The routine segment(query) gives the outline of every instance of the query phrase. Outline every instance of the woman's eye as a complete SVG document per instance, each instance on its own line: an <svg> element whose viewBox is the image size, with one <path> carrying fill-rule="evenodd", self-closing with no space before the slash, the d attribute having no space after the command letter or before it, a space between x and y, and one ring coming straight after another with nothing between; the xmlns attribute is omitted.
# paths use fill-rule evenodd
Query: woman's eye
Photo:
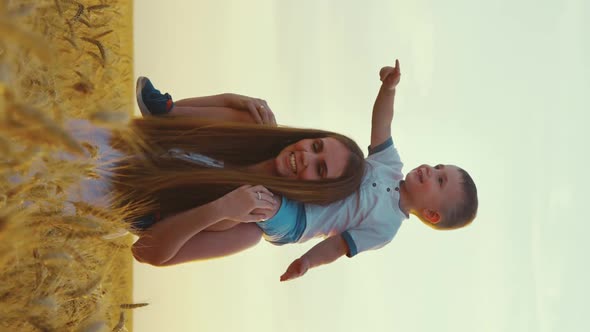
<svg viewBox="0 0 590 332"><path fill-rule="evenodd" d="M313 151L317 153L319 148L317 141L316 143L315 141L312 145Z"/></svg>

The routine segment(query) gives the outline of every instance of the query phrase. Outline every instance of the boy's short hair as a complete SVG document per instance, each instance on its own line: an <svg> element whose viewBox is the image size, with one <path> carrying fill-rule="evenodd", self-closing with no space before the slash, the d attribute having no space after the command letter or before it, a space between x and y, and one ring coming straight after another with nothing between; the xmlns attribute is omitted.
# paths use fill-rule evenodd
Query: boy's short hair
<svg viewBox="0 0 590 332"><path fill-rule="evenodd" d="M470 224L476 216L478 205L477 189L473 180L469 174L465 170L458 168L459 172L462 177L463 200L444 211L442 220L435 224L430 224L433 228L441 230L448 230L461 228Z"/></svg>

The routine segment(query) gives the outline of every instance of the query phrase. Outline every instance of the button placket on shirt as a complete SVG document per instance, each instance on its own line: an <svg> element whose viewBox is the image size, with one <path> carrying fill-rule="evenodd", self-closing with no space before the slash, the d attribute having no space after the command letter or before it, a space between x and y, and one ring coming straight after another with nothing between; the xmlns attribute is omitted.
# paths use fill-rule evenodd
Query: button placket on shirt
<svg viewBox="0 0 590 332"><path fill-rule="evenodd" d="M372 183L372 187L376 189L377 189L377 181L373 181ZM387 192L390 193L392 192L391 188L392 186L387 186L386 189ZM397 186L393 186L394 188L395 191L399 192L399 188Z"/></svg>

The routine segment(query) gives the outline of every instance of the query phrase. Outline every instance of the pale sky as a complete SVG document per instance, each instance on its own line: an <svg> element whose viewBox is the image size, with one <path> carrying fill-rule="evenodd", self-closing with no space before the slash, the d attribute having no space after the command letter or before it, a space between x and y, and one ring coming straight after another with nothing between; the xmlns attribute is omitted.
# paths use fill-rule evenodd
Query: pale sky
<svg viewBox="0 0 590 332"><path fill-rule="evenodd" d="M303 278L279 284L279 277L293 260L306 252L315 242L276 247L262 241L256 248L228 258L164 268L135 264L135 302L150 302L150 306L135 310L134 328L143 331L590 331L586 300L590 297L588 255L590 248L583 226L586 219L588 144L589 103L585 96L590 88L590 41L590 4L582 0L416 1L285 1L273 0L243 1L135 1L135 74L150 77L155 85L178 99L229 91L266 99L281 124L326 129L347 134L363 147L368 146L372 106L379 87L378 70L400 59L403 77L398 89L392 134L407 171L422 163L453 163L468 170L478 186L480 209L474 224L460 231L438 232L425 227L414 216L403 224L395 239L388 246L309 271Z"/></svg>

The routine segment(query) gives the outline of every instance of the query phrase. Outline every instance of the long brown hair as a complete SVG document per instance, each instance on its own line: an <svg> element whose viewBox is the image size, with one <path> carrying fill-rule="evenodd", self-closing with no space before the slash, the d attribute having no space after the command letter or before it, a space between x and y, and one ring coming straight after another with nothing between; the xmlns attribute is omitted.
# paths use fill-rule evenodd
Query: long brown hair
<svg viewBox="0 0 590 332"><path fill-rule="evenodd" d="M124 152L129 156L115 172L115 190L119 200L127 204L137 202L149 202L146 213L157 210L166 215L180 212L206 203L216 199L244 184L263 185L273 192L303 203L326 204L345 198L359 188L364 172L364 157L362 151L354 141L347 137L336 133L319 130L264 126L251 124L231 123L213 123L194 118L168 118L152 117L132 120L128 130L119 132L112 141L114 147ZM343 143L351 151L344 174L340 178L314 181L307 181L245 171L243 166L255 164L276 157L285 147L302 139L332 137ZM171 148L177 148L189 152L196 152L225 162L226 168L205 168L182 160L161 157Z"/></svg>

